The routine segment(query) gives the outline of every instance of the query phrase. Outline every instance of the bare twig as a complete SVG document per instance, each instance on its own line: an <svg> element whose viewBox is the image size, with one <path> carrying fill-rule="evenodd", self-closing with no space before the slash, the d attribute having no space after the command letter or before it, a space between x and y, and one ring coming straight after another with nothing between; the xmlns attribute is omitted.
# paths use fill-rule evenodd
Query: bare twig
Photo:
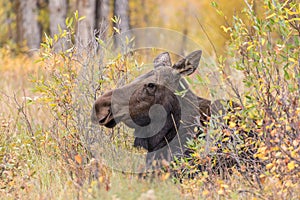
<svg viewBox="0 0 300 200"><path fill-rule="evenodd" d="M209 41L213 49L216 56L218 55L217 52L216 48L209 36L205 29L201 23L198 17L195 15L196 18L198 23L200 26L202 30L205 34Z"/></svg>

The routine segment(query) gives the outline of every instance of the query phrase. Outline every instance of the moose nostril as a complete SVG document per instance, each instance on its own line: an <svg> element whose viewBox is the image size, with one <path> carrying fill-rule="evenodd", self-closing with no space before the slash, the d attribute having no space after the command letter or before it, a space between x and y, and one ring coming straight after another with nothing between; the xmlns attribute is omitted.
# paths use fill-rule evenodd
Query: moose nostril
<svg viewBox="0 0 300 200"><path fill-rule="evenodd" d="M109 109L109 112L106 116L102 117L99 121L100 124L104 124L107 119L111 116L111 113Z"/></svg>
<svg viewBox="0 0 300 200"><path fill-rule="evenodd" d="M152 88L156 87L155 86L155 84L153 83L148 83L147 87Z"/></svg>
<svg viewBox="0 0 300 200"><path fill-rule="evenodd" d="M99 122L101 124L105 122L106 118L105 116L104 118L100 119Z"/></svg>

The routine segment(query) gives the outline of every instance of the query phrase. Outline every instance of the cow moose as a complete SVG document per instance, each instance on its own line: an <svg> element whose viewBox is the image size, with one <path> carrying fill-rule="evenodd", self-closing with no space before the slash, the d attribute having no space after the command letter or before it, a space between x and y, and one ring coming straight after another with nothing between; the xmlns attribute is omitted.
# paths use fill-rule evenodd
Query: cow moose
<svg viewBox="0 0 300 200"><path fill-rule="evenodd" d="M206 122L213 113L219 113L220 111L225 111L224 104L219 101L214 102L197 96L190 90L184 77L193 74L198 67L202 52L200 49L191 53L172 65L169 53L167 52L159 54L153 61L154 69L147 73L137 78L132 82L117 89L106 92L95 101L92 111L92 121L108 128L113 128L117 123L122 122L129 127L134 129L134 146L143 148L147 150L146 165L149 166L154 160L158 161L164 159L168 161L173 160L174 156L179 157L186 156L190 153L186 146L187 141L199 135L199 126L204 126ZM239 106L234 103L233 107Z"/></svg>

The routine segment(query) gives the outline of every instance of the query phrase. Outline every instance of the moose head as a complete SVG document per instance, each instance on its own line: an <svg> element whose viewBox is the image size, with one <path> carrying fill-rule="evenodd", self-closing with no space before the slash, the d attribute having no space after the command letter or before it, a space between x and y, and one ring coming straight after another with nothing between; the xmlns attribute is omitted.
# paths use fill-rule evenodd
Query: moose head
<svg viewBox="0 0 300 200"><path fill-rule="evenodd" d="M134 146L144 148L148 151L147 158L148 165L153 159L157 160L161 159L172 160L172 156L181 156L185 154L186 150L185 144L188 139L195 136L195 126L199 125L198 121L203 122L210 114L210 101L196 96L189 88L183 77L193 74L198 67L202 52L203 51L199 50L191 53L174 64L171 63L169 52L162 53L153 60L154 69L147 73L137 78L130 83L122 87L106 92L95 101L92 112L92 121L108 128L113 128L117 123L121 122L125 123L128 127L135 129L134 134L135 137Z"/></svg>

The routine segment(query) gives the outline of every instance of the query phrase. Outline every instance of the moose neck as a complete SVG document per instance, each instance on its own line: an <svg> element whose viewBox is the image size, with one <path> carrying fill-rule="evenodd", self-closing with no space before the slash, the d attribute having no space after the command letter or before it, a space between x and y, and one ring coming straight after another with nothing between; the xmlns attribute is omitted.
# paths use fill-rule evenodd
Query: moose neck
<svg viewBox="0 0 300 200"><path fill-rule="evenodd" d="M177 154L179 150L179 152L184 154L186 140L197 135L194 131L194 126L199 126L197 118L201 120L200 121L202 126L207 119L210 114L210 101L206 99L196 96L192 91L188 90L183 96L177 96L180 102L180 106L177 108L173 105L172 111L168 114L166 123L162 129L156 134L150 137L142 138L136 137L134 143L134 147L142 147L146 149L149 153L157 151L161 149L161 151L170 151L171 148L171 154ZM166 147L172 143L176 145L171 145L177 153L172 152L172 148ZM142 135L138 132L141 130L137 129L134 131L138 135ZM166 152L163 153L166 154Z"/></svg>
<svg viewBox="0 0 300 200"><path fill-rule="evenodd" d="M139 143L143 147L149 144L148 141L157 142L153 148L146 148L148 151L146 158L146 164L148 168L152 168L154 159L155 161L163 160L172 161L176 157L183 157L189 154L189 151L186 146L188 140L198 136L200 132L195 132L195 130L200 130L194 127L203 126L205 121L206 121L210 115L210 105L211 101L197 96L191 91L188 89L184 96L179 97L181 106L181 112L179 120L179 124L177 126L167 127L166 126L162 129L160 133L150 138L135 138L135 145ZM160 139L155 140L159 134ZM157 168L160 166L160 162L158 162Z"/></svg>

